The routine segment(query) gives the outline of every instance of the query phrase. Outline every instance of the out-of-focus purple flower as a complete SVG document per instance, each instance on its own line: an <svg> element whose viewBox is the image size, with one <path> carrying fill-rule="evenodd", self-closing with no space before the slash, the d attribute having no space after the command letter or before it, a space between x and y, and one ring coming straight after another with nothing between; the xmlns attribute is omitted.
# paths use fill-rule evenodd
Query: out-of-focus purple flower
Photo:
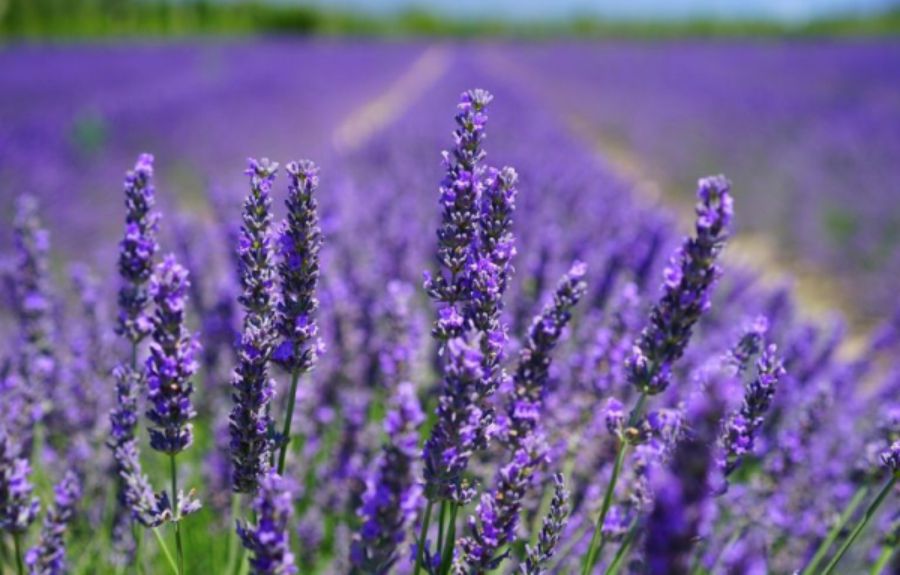
<svg viewBox="0 0 900 575"><path fill-rule="evenodd" d="M753 322L744 332L738 342L731 350L729 359L738 373L742 373L749 367L750 361L762 349L764 342L764 338L768 329L768 321L765 316L759 316Z"/></svg>
<svg viewBox="0 0 900 575"><path fill-rule="evenodd" d="M153 272L153 260L158 248L156 237L159 215L152 210L155 203L153 181L153 155L141 154L134 168L126 174L124 189L125 193L126 216L124 238L120 243L118 267L122 281L118 297L119 308L118 333L123 334L133 343L139 342L150 333L153 327L146 309L149 303L148 283Z"/></svg>
<svg viewBox="0 0 900 575"><path fill-rule="evenodd" d="M437 421L424 448L425 495L433 500L449 500L465 502L471 499L472 492L464 480L463 474L474 451L482 447L486 441L485 432L488 422L477 402L479 387L484 378L483 356L478 346L456 337L447 343L448 356L442 390L437 409Z"/></svg>
<svg viewBox="0 0 900 575"><path fill-rule="evenodd" d="M271 471L261 479L253 507L256 519L255 525L238 520L236 528L245 548L252 554L250 560L251 572L255 575L292 575L298 573L294 556L290 549L290 536L289 532L290 522L293 515L293 497L289 482L277 474Z"/></svg>
<svg viewBox="0 0 900 575"><path fill-rule="evenodd" d="M24 533L35 519L40 509L40 501L32 495L33 487L30 481L30 466L27 459L18 457L19 448L14 445L14 440L0 426L0 530L14 534Z"/></svg>
<svg viewBox="0 0 900 575"><path fill-rule="evenodd" d="M181 452L192 443L192 420L196 414L191 402L193 387L190 381L197 369L196 354L199 349L199 342L185 327L185 308L189 282L187 270L178 264L173 255L169 255L157 266L148 291L157 307L153 319L153 341L146 364L148 397L150 404L146 415L155 426L149 428L151 448L171 455Z"/></svg>
<svg viewBox="0 0 900 575"><path fill-rule="evenodd" d="M881 456L882 462L884 465L891 473L896 474L900 473L900 441L894 441L891 445L889 449L884 452Z"/></svg>
<svg viewBox="0 0 900 575"><path fill-rule="evenodd" d="M81 497L81 486L78 477L72 472L67 472L63 479L54 487L54 504L48 510L43 522L39 545L29 550L25 559L30 575L61 575L67 572L65 557L66 551L64 538L68 526L74 517L76 506Z"/></svg>
<svg viewBox="0 0 900 575"><path fill-rule="evenodd" d="M280 261L278 267L281 280L281 297L278 303L278 329L281 340L273 356L274 360L291 372L308 372L313 366L320 346L316 342L318 328L315 315L319 305L316 293L319 276L319 253L322 243L322 233L318 222L317 203L314 197L319 181L317 166L309 159L290 163L285 167L290 179L286 203L287 217L281 228L278 242Z"/></svg>
<svg viewBox="0 0 900 575"><path fill-rule="evenodd" d="M733 213L730 183L721 175L699 180L695 236L687 239L664 271L663 296L651 311L649 323L642 332L626 364L630 382L646 395L655 395L665 390L669 383L673 363L682 356L691 336L694 325L709 307L712 288L722 271L716 261L727 237Z"/></svg>
<svg viewBox="0 0 900 575"><path fill-rule="evenodd" d="M276 340L276 326L274 281L275 269L272 255L270 230L272 220L270 190L277 165L266 160L258 161L250 160L251 190L245 201L242 216L243 222L238 240L239 272L242 290L239 300L244 307L243 330L238 348L238 364L232 380L234 402L229 421L230 447L233 466L232 485L236 492L254 492L260 479L268 469L272 444L269 432L272 422L268 407L274 394L274 385L269 376L268 365Z"/></svg>
<svg viewBox="0 0 900 575"><path fill-rule="evenodd" d="M52 399L55 389L52 380L56 365L51 302L49 294L49 234L41 225L37 213L37 202L32 196L21 196L18 201L13 229L16 256L13 283L21 341L20 361L18 370L24 384L21 390L28 410L32 412L35 419L40 419L43 410L39 404ZM22 444L27 445L29 437L21 437Z"/></svg>
<svg viewBox="0 0 900 575"><path fill-rule="evenodd" d="M434 300L440 303L439 316L433 331L434 335L443 345L451 338L459 336L463 327L464 307L472 298L472 283L470 268L477 263L478 224L481 216L479 201L483 187L481 162L486 155L481 145L485 136L486 108L493 97L485 90L471 90L462 94L455 120L457 127L454 132L455 145L452 152L444 152L443 157L446 174L440 185L441 224L438 229L438 250L437 257L440 268L436 275L426 274L425 289Z"/></svg>
<svg viewBox="0 0 900 575"><path fill-rule="evenodd" d="M710 477L714 467L712 446L719 426L722 408L720 400L711 393L694 399L689 405L686 416L692 432L676 446L669 469L656 468L651 475L654 497L653 509L647 520L644 549L647 572L652 574L685 575L691 571L691 555L699 534L712 515L711 502Z"/></svg>
<svg viewBox="0 0 900 575"><path fill-rule="evenodd" d="M354 573L382 575L388 573L397 559L397 549L404 539L406 529L416 513L420 490L414 481L413 466L418 454L418 428L425 419L412 383L406 382L399 385L392 400L392 405L384 425L389 439L382 452L382 456L366 480L366 489L362 497L362 505L358 511L363 525L355 535L351 547L351 561L354 567Z"/></svg>
<svg viewBox="0 0 900 575"><path fill-rule="evenodd" d="M725 476L730 475L740 464L744 456L753 453L756 434L763 422L763 418L768 410L780 379L785 373L775 345L771 344L762 353L756 364L757 374L746 386L743 402L739 410L728 418L724 428L721 440L724 451L722 465Z"/></svg>
<svg viewBox="0 0 900 575"><path fill-rule="evenodd" d="M536 547L526 546L526 557L519 570L519 575L543 575L548 562L554 555L562 533L568 521L569 509L569 493L565 486L562 475L558 473L554 475L554 493L548 513L544 519L541 531L538 538Z"/></svg>

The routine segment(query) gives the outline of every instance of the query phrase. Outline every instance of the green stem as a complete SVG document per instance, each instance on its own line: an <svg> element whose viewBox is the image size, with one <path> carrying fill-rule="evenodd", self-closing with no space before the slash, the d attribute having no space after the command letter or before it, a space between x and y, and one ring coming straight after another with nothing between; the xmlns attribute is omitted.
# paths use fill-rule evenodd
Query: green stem
<svg viewBox="0 0 900 575"><path fill-rule="evenodd" d="M446 518L447 502L442 500L438 518L439 522L438 528L437 549L437 555L442 556L443 545L445 534L444 525L445 527Z"/></svg>
<svg viewBox="0 0 900 575"><path fill-rule="evenodd" d="M432 512L434 502L430 499L427 502L418 540L417 546L416 562L413 575L418 575L420 571L424 554L425 541L426 539Z"/></svg>
<svg viewBox="0 0 900 575"><path fill-rule="evenodd" d="M868 494L869 490L869 486L865 485L858 489L839 517L838 520L828 533L826 537L819 546L816 552L804 570L801 575L811 575L816 572L820 564L831 548L834 542L856 510Z"/></svg>
<svg viewBox="0 0 900 575"><path fill-rule="evenodd" d="M607 568L605 572L606 575L615 575L619 570L625 557L627 556L638 532L638 522L635 518L625 538L620 545L613 560Z"/></svg>
<svg viewBox="0 0 900 575"><path fill-rule="evenodd" d="M177 467L176 454L172 453L170 457L171 483L172 495L172 504L175 511L174 522L176 546L176 552L178 560L178 571L179 575L184 575L184 557L181 533L181 522L180 507L178 501L177 476Z"/></svg>
<svg viewBox="0 0 900 575"><path fill-rule="evenodd" d="M874 500L868 506L863 516L857 523L855 527L846 540L826 567L822 575L830 575L843 557L876 513L883 502L887 497L896 483L900 474L894 473L891 477L885 484Z"/></svg>
<svg viewBox="0 0 900 575"><path fill-rule="evenodd" d="M629 445L626 441L622 440L619 444L618 450L611 477L608 483L598 518L595 524L590 544L582 566L582 575L587 575L591 572L599 557L599 552L605 542L602 533L602 528L611 505L616 484L622 468Z"/></svg>
<svg viewBox="0 0 900 575"><path fill-rule="evenodd" d="M13 533L14 549L17 569L18 575L24 575L25 571L24 568L20 537L22 536L18 533Z"/></svg>
<svg viewBox="0 0 900 575"><path fill-rule="evenodd" d="M177 565L162 536L157 526L152 529L159 546L163 553L168 563L172 570L176 575L179 573Z"/></svg>
<svg viewBox="0 0 900 575"><path fill-rule="evenodd" d="M299 369L292 370L290 390L288 397L288 401L283 430L277 470L279 475L283 474L285 466L288 446L290 439L290 434L296 399L296 394L300 373Z"/></svg>
<svg viewBox="0 0 900 575"><path fill-rule="evenodd" d="M453 553L455 545L456 535L456 520L459 507L455 502L450 502L450 513L449 522L447 528L447 536L443 546L443 553L441 557L441 564L439 572L443 575L447 575L450 571L453 560Z"/></svg>
<svg viewBox="0 0 900 575"><path fill-rule="evenodd" d="M869 575L880 575L890 561L896 549L893 545L885 545L876 562L871 569Z"/></svg>
<svg viewBox="0 0 900 575"><path fill-rule="evenodd" d="M235 567L238 557L238 538L235 524L240 512L240 493L233 493L232 500L228 546L228 556L226 573L230 575L234 573Z"/></svg>

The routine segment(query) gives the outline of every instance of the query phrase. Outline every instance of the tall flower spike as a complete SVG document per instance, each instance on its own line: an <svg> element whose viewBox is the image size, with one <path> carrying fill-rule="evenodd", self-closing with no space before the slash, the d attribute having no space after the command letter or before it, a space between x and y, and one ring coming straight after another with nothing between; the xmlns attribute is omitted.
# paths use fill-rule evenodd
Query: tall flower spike
<svg viewBox="0 0 900 575"><path fill-rule="evenodd" d="M548 513L543 522L536 547L526 546L526 558L519 571L519 575L543 575L547 564L554 554L562 533L568 521L569 507L569 493L565 486L562 475L558 473L554 475L554 493Z"/></svg>
<svg viewBox="0 0 900 575"><path fill-rule="evenodd" d="M251 190L244 203L241 228L237 247L242 293L238 298L244 308L243 329L238 350L238 364L232 379L234 405L229 418L230 447L233 466L232 487L236 492L249 493L256 491L259 479L267 472L272 447L269 435L272 420L267 409L274 394L274 385L269 376L268 365L277 337L276 326L274 282L275 270L271 242L271 226L272 220L270 192L277 165L264 160L260 162L251 159L248 173L251 178Z"/></svg>
<svg viewBox="0 0 900 575"><path fill-rule="evenodd" d="M480 573L496 568L505 556L499 551L514 539L523 500L531 483L532 476L547 454L544 438L537 428L542 409L552 352L571 318L572 310L586 292L586 284L583 280L587 266L577 261L559 283L552 301L533 322L528 340L520 353L520 359L514 379L514 397L507 410L506 434L512 458L498 472L493 491L483 495L476 510L476 515L469 520L469 533L460 543L463 553L462 559L468 571Z"/></svg>
<svg viewBox="0 0 900 575"><path fill-rule="evenodd" d="M649 395L661 393L668 386L673 363L681 357L690 339L694 325L709 307L712 288L721 273L717 259L727 237L733 213L730 183L722 175L700 179L699 185L695 237L687 238L664 271L663 296L651 311L649 322L640 335L626 364L629 380L642 393Z"/></svg>
<svg viewBox="0 0 900 575"><path fill-rule="evenodd" d="M475 400L478 395L478 389L484 377L482 353L478 347L460 338L449 340L447 346L448 356L441 395L438 401L437 421L424 448L424 464L425 494L431 500L451 500L461 503L468 502L473 494L464 481L463 474L474 451L484 444L485 416Z"/></svg>
<svg viewBox="0 0 900 575"><path fill-rule="evenodd" d="M61 575L67 572L66 562L65 533L75 514L75 508L81 497L81 487L78 477L70 470L54 489L54 503L47 512L42 527L39 545L29 550L25 560L31 575Z"/></svg>
<svg viewBox="0 0 900 575"><path fill-rule="evenodd" d="M757 374L746 386L743 402L739 410L727 419L721 440L724 451L722 465L725 476L730 475L740 464L744 455L753 453L756 435L763 422L763 418L768 410L779 382L785 373L775 345L771 344L762 353L756 364Z"/></svg>
<svg viewBox="0 0 900 575"><path fill-rule="evenodd" d="M468 271L477 256L476 245L480 215L479 199L483 185L481 179L483 168L480 163L486 157L482 147L487 119L486 109L493 97L485 90L471 90L462 94L455 120L458 128L454 131L455 146L452 153L444 152L443 157L446 174L440 185L441 224L438 229L438 246L437 255L439 270L435 276L426 273L425 288L429 295L441 305L433 333L442 346L450 339L462 334L464 307L471 298L471 282Z"/></svg>
<svg viewBox="0 0 900 575"><path fill-rule="evenodd" d="M174 256L169 255L157 267L152 279L149 292L157 308L153 318L153 341L146 364L148 397L150 404L147 415L153 425L149 428L151 448L169 454L178 454L192 443L192 420L196 414L191 402L193 387L190 381L197 368L195 357L200 345L194 336L189 333L185 325L185 307L189 285L188 272L176 262Z"/></svg>
<svg viewBox="0 0 900 575"><path fill-rule="evenodd" d="M49 295L49 265L48 260L49 234L41 225L37 215L37 202L32 196L21 196L18 201L13 230L16 255L14 285L16 308L21 334L22 346L19 372L25 385L21 388L25 395L24 400L31 410L35 410L40 397L52 397L54 387L51 382L56 363L53 348L53 328ZM21 437L22 447L27 445L28 437Z"/></svg>
<svg viewBox="0 0 900 575"><path fill-rule="evenodd" d="M290 179L288 197L286 201L287 217L280 230L279 245L279 272L281 280L281 298L278 304L278 328L281 340L273 358L290 372L308 372L313 366L319 346L316 341L318 330L315 316L319 303L316 297L316 290L319 277L319 253L322 243L322 235L318 220L317 203L314 196L319 184L318 169L309 159L290 163L285 167Z"/></svg>
<svg viewBox="0 0 900 575"><path fill-rule="evenodd" d="M417 456L418 430L424 419L414 387L410 382L404 382L399 385L392 399L392 407L385 421L388 442L383 448L381 458L366 481L366 487L359 512L362 524L351 545L351 561L354 568L353 573L381 575L387 574L397 560L397 548L403 540L406 528L415 515L420 490L415 483L413 468Z"/></svg>
<svg viewBox="0 0 900 575"><path fill-rule="evenodd" d="M152 324L146 309L149 302L148 286L153 270L153 260L158 248L156 237L159 215L152 210L155 202L152 180L153 174L153 155L142 154L138 159L134 169L128 172L125 179L125 192L126 220L124 237L120 244L118 266L123 281L118 293L119 313L117 332L124 335L133 343L139 342L151 332Z"/></svg>
<svg viewBox="0 0 900 575"><path fill-rule="evenodd" d="M260 482L258 493L253 505L257 523L254 525L238 520L237 531L245 547L252 554L250 561L251 572L255 575L292 575L298 572L290 546L289 528L293 512L293 498L287 480L270 471Z"/></svg>
<svg viewBox="0 0 900 575"><path fill-rule="evenodd" d="M33 487L29 478L31 470L27 460L18 456L19 448L15 446L12 438L0 426L0 530L13 534L20 534L25 532L37 516L40 506L39 500L32 495Z"/></svg>

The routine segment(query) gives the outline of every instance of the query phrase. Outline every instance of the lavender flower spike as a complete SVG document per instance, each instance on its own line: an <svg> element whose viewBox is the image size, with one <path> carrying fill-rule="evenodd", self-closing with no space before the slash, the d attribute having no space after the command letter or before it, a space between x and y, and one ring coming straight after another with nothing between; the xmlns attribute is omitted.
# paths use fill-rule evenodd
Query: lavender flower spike
<svg viewBox="0 0 900 575"><path fill-rule="evenodd" d="M238 350L238 363L232 381L234 403L229 420L230 447L233 466L232 487L237 493L256 492L259 479L267 472L272 447L269 432L272 422L267 408L274 394L274 386L269 376L268 365L276 340L276 327L274 282L275 266L273 261L270 230L272 219L270 191L276 168L275 164L251 160L248 172L251 176L251 191L244 203L241 228L238 242L239 270L243 293L238 298L244 308L243 329Z"/></svg>
<svg viewBox="0 0 900 575"><path fill-rule="evenodd" d="M690 339L694 325L710 306L711 289L722 272L716 260L726 240L733 214L733 208L729 182L722 175L700 179L699 185L695 236L686 240L664 272L663 296L651 311L649 323L642 332L626 364L629 380L642 394L655 395L665 390L669 383L672 364L681 357Z"/></svg>
<svg viewBox="0 0 900 575"><path fill-rule="evenodd" d="M17 456L19 450L15 445L4 429L0 426L0 530L16 535L24 533L36 517L40 507L40 503L38 499L32 496L33 487L29 479L31 470L28 461Z"/></svg>
<svg viewBox="0 0 900 575"><path fill-rule="evenodd" d="M420 490L414 481L413 466L417 457L418 429L425 419L412 383L404 382L399 385L392 399L392 409L388 414L385 424L388 440L376 467L366 481L366 490L362 497L362 505L358 512L363 522L360 531L355 534L351 549L351 561L354 568L353 573L380 575L386 575L397 560L397 548L404 538L405 530L416 513Z"/></svg>
<svg viewBox="0 0 900 575"><path fill-rule="evenodd" d="M156 306L156 311L153 318L153 341L146 364L148 397L150 404L147 415L153 425L149 428L151 448L173 456L188 447L192 441L192 420L196 414L191 402L193 387L190 380L198 368L195 356L199 349L199 344L194 336L187 331L184 315L189 283L187 270L178 264L173 256L169 255L157 267L151 282L149 291Z"/></svg>
<svg viewBox="0 0 900 575"><path fill-rule="evenodd" d="M572 310L586 292L586 284L583 279L587 267L582 263L577 261L560 281L552 301L533 322L528 340L520 354L520 359L514 379L514 397L507 410L506 436L513 458L499 470L493 491L482 496L474 517L469 519L469 533L460 543L464 553L462 559L468 571L482 573L496 568L506 555L497 553L514 538L523 499L531 483L532 476L545 457L546 449L543 436L538 430L538 419L541 413L552 352L571 317Z"/></svg>
<svg viewBox="0 0 900 575"><path fill-rule="evenodd" d="M153 259L158 249L156 235L159 215L152 211L155 201L152 182L153 172L153 155L142 154L138 159L134 169L127 173L125 181L126 224L124 237L120 244L118 266L120 275L124 280L118 293L119 313L117 332L124 335L133 343L139 342L151 332L152 325L146 309L149 302L148 285L153 269Z"/></svg>
<svg viewBox="0 0 900 575"><path fill-rule="evenodd" d="M17 313L23 345L19 370L23 383L24 402L33 409L40 396L51 398L54 390L50 381L56 366L53 348L53 327L51 317L51 303L49 297L49 265L48 260L49 236L38 220L36 200L30 196L19 197L14 225L14 242L17 256L14 283ZM21 437L22 445L26 446L28 437Z"/></svg>
<svg viewBox="0 0 900 575"><path fill-rule="evenodd" d="M293 512L293 497L287 481L276 473L271 472L260 480L258 494L252 505L258 522L254 525L241 521L237 522L237 531L244 545L252 554L250 561L251 571L254 575L292 575L298 572L294 556L290 550L289 528Z"/></svg>
<svg viewBox="0 0 900 575"><path fill-rule="evenodd" d="M762 353L757 362L757 375L747 385L743 402L738 412L731 415L726 422L721 440L724 450L723 460L721 464L725 475L730 475L741 463L743 456L752 453L756 434L763 422L763 418L768 409L779 382L785 371L777 354L777 347L772 343Z"/></svg>
<svg viewBox="0 0 900 575"><path fill-rule="evenodd" d="M66 531L75 514L75 507L81 497L81 486L78 478L71 470L54 489L55 498L54 504L48 511L43 523L39 545L28 552L25 561L31 575L62 575L67 572L65 557L65 543L64 539Z"/></svg>
<svg viewBox="0 0 900 575"><path fill-rule="evenodd" d="M322 243L322 234L318 223L317 204L314 195L319 183L318 169L312 161L303 160L289 163L286 167L290 180L288 197L286 201L287 217L280 232L279 243L281 290L281 299L278 303L278 326L281 342L273 358L290 372L308 372L313 366L319 346L316 342L317 326L315 315L319 305L316 295L316 289L319 277L319 253Z"/></svg>
<svg viewBox="0 0 900 575"><path fill-rule="evenodd" d="M519 575L544 575L545 567L554 554L562 533L568 521L569 507L569 493L564 484L562 475L558 473L554 477L554 493L548 514L545 518L535 547L526 546L526 558L519 571Z"/></svg>
<svg viewBox="0 0 900 575"><path fill-rule="evenodd" d="M437 421L424 448L424 465L425 493L430 501L449 500L463 504L471 499L473 493L464 481L463 474L474 451L484 444L484 431L488 423L484 413L476 402L479 387L484 378L483 356L478 347L460 338L450 339L447 345L449 355L444 377L442 393L438 401Z"/></svg>
<svg viewBox="0 0 900 575"><path fill-rule="evenodd" d="M461 335L463 326L463 307L471 298L471 282L469 276L469 267L477 259L476 244L480 214L479 200L483 184L481 180L483 169L480 163L486 155L482 148L487 118L486 109L493 97L485 90L471 90L462 94L455 120L458 128L454 131L455 146L452 153L444 152L443 156L446 172L440 187L441 223L438 229L438 250L437 257L440 268L438 274L434 277L426 273L425 288L429 295L442 305L432 333L443 345L451 338Z"/></svg>

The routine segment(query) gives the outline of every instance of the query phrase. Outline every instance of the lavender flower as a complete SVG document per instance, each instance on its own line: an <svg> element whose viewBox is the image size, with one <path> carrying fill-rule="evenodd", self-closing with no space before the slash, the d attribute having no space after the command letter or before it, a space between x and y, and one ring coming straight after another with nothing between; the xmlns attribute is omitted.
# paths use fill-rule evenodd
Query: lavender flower
<svg viewBox="0 0 900 575"><path fill-rule="evenodd" d="M740 464L744 456L753 452L756 433L763 422L763 417L768 410L780 379L785 372L777 353L777 347L772 343L763 352L757 362L757 375L747 385L743 402L738 412L731 415L726 422L721 440L724 450L722 465L725 476L730 475Z"/></svg>
<svg viewBox="0 0 900 575"><path fill-rule="evenodd" d="M264 160L260 162L251 160L248 172L251 177L251 191L244 203L243 222L238 241L240 277L243 291L239 299L245 310L240 344L238 348L238 364L232 380L234 402L229 421L230 447L233 466L232 487L236 492L255 492L260 477L267 471L272 446L269 430L273 423L268 408L274 393L274 385L269 376L268 362L274 348L276 336L276 319L274 305L274 264L272 259L270 229L272 221L270 191L277 165Z"/></svg>
<svg viewBox="0 0 900 575"><path fill-rule="evenodd" d="M172 505L168 495L164 490L158 493L154 491L141 467L136 442L132 440L122 444L115 449L114 454L123 482L122 497L134 520L149 528L154 528L173 518ZM181 511L183 515L194 508L182 507Z"/></svg>
<svg viewBox="0 0 900 575"><path fill-rule="evenodd" d="M49 234L41 225L37 215L37 202L32 196L21 196L18 203L13 229L17 259L15 264L14 287L17 314L20 328L22 344L19 372L24 384L22 389L27 408L34 411L39 420L41 411L37 403L39 397L51 398L55 389L51 381L56 365L53 340L52 307L49 297L49 270L48 266ZM22 437L23 446L28 443L28 437Z"/></svg>
<svg viewBox="0 0 900 575"><path fill-rule="evenodd" d="M279 243L281 290L281 299L278 303L278 330L281 337L281 342L274 354L274 359L291 372L306 372L311 369L315 360L318 346L314 344L318 331L315 315L319 303L316 297L316 289L319 277L319 253L322 242L322 234L318 223L317 204L313 196L318 186L318 167L308 159L289 163L286 167L290 180L288 198L286 202L288 214L280 232Z"/></svg>
<svg viewBox="0 0 900 575"><path fill-rule="evenodd" d="M554 475L554 493L547 516L544 519L541 531L536 546L526 546L526 557L519 570L519 575L543 575L548 561L553 557L562 534L568 521L569 509L569 493L565 486L562 475L558 473Z"/></svg>
<svg viewBox="0 0 900 575"><path fill-rule="evenodd" d="M441 269L435 277L426 273L425 289L433 299L441 304L433 334L443 344L462 333L464 312L463 308L472 298L472 285L469 269L477 258L476 245L480 215L479 199L484 184L481 179L483 168L480 163L486 155L481 147L485 134L484 130L487 120L486 108L493 97L485 90L471 90L462 94L455 120L458 128L454 131L455 145L452 153L444 152L443 157L446 174L440 185L441 223L437 232L438 240L437 258Z"/></svg>
<svg viewBox="0 0 900 575"><path fill-rule="evenodd" d="M514 379L514 396L507 410L506 434L512 457L499 471L493 492L483 495L476 510L476 517L470 517L469 533L460 543L464 553L463 560L469 570L480 573L497 567L506 555L497 555L498 551L513 539L520 514L522 501L530 485L533 473L545 456L546 448L542 434L536 432L538 419L541 413L552 352L571 317L572 310L587 290L583 278L587 267L582 262L576 262L558 284L553 300L533 322L528 340L520 353L520 359Z"/></svg>
<svg viewBox="0 0 900 575"><path fill-rule="evenodd" d="M892 474L897 475L900 471L900 441L894 441L891 445L881 456L882 463Z"/></svg>
<svg viewBox="0 0 900 575"><path fill-rule="evenodd" d="M642 332L627 362L629 380L642 394L653 395L662 392L669 384L672 364L681 357L690 339L694 324L709 307L711 289L722 272L716 260L726 240L733 213L730 183L722 176L700 179L698 193L696 236L686 240L664 272L663 298L652 309L648 326Z"/></svg>
<svg viewBox="0 0 900 575"><path fill-rule="evenodd" d="M153 258L158 249L156 234L159 217L157 213L152 211L155 201L152 181L153 173L153 155L142 154L138 159L133 171L128 172L125 179L125 194L126 216L125 234L120 246L118 268L123 281L118 294L119 312L117 332L124 335L133 343L138 343L152 331L152 324L146 310L149 301L148 284L153 271Z"/></svg>
<svg viewBox="0 0 900 575"><path fill-rule="evenodd" d="M2 427L0 427L0 530L16 535L25 532L36 517L40 508L40 503L38 499L32 496L33 487L29 479L31 470L27 459L18 457L18 449Z"/></svg>
<svg viewBox="0 0 900 575"><path fill-rule="evenodd" d="M424 448L424 464L425 494L431 500L450 500L458 502L465 502L471 499L472 493L462 476L474 451L484 446L485 415L476 402L480 385L484 378L483 355L478 347L460 338L450 339L447 345L448 356L441 395L438 401L437 421Z"/></svg>
<svg viewBox="0 0 900 575"><path fill-rule="evenodd" d="M198 368L194 357L199 349L199 342L186 329L184 316L189 282L187 271L176 262L174 256L169 255L156 268L149 291L156 306L156 311L153 318L153 343L146 363L148 398L151 403L146 415L155 426L149 428L151 448L172 455L181 452L192 443L192 420L196 414L191 403L192 386L190 380Z"/></svg>
<svg viewBox="0 0 900 575"><path fill-rule="evenodd" d="M418 438L417 431L424 419L414 387L410 382L404 382L397 388L385 424L388 442L384 447L380 459L366 481L366 490L363 495L359 515L362 520L360 531L355 534L351 548L351 561L354 567L353 573L382 575L388 573L397 559L397 548L404 538L406 528L416 513L420 490L414 483L413 466L417 456Z"/></svg>
<svg viewBox="0 0 900 575"><path fill-rule="evenodd" d="M65 557L65 533L75 514L75 507L81 497L81 486L78 478L73 472L67 472L62 481L54 487L55 500L53 506L48 510L43 523L39 545L28 552L25 561L31 575L61 575L67 572Z"/></svg>
<svg viewBox="0 0 900 575"><path fill-rule="evenodd" d="M256 518L256 525L241 521L237 522L237 531L244 545L252 555L250 560L251 572L255 575L290 575L298 573L294 556L290 550L289 526L293 513L293 500L291 490L288 483L285 479L273 472L269 472L259 483L258 493L253 505Z"/></svg>

